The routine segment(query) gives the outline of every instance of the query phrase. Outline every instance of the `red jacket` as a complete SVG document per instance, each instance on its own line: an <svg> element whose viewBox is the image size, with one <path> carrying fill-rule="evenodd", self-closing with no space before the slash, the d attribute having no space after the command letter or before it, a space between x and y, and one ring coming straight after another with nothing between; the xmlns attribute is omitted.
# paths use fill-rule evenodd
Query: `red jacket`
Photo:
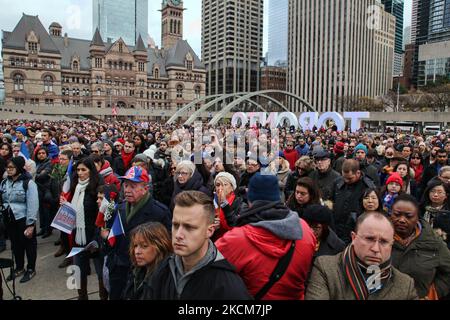
<svg viewBox="0 0 450 320"><path fill-rule="evenodd" d="M110 164L106 159L104 164L100 171L100 174L103 178L105 185L114 187L110 191L110 198L111 200L115 200L120 191L121 187L119 179L115 176Z"/></svg>
<svg viewBox="0 0 450 320"><path fill-rule="evenodd" d="M216 246L226 259L237 268L238 273L244 281L251 295L255 296L268 281L271 274L280 260L289 250L292 242L289 240L281 239L271 232L263 228L250 225L235 228L228 232L220 239L216 242ZM300 220L300 225L303 235L301 240L297 240L294 254L288 268L282 278L276 283L273 286L263 298L263 300L304 300L305 284L311 268L316 245L316 240L312 231L305 221Z"/></svg>

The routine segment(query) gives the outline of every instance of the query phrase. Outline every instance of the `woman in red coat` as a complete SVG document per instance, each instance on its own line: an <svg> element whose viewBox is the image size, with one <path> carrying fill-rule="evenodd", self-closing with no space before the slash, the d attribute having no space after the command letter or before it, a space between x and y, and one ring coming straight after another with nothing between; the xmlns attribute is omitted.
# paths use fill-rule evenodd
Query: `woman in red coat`
<svg viewBox="0 0 450 320"><path fill-rule="evenodd" d="M410 168L414 169L415 175L415 181L418 186L421 183L422 177L424 171L423 160L422 156L418 152L414 152L411 154L410 161Z"/></svg>

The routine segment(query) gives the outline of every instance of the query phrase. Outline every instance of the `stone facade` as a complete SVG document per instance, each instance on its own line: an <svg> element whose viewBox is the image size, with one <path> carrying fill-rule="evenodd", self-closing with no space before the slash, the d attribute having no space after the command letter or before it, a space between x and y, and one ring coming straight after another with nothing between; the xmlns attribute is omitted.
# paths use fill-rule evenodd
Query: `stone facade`
<svg viewBox="0 0 450 320"><path fill-rule="evenodd" d="M4 32L2 42L3 46L2 55L4 62L6 105L19 107L26 105L38 106L110 108L113 115L116 106L119 112L121 108L136 109L136 116L139 117L139 109L150 109L161 115L161 110L167 110L167 116L199 97L204 97L206 86L206 70L198 57L186 41L180 36L177 41L170 42L170 47L161 49L152 45L146 46L140 36L135 46L129 46L121 38L114 42L104 42L97 29L92 41L70 38L66 34L62 37L62 27L54 22L47 32L37 16L24 15L12 32ZM170 7L163 5L162 14L166 16Z"/></svg>

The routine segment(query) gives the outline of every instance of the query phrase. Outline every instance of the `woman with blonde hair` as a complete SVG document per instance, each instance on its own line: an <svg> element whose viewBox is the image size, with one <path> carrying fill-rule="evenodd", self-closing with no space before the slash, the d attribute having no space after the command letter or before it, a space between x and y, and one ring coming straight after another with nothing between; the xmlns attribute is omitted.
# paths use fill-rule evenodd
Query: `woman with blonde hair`
<svg viewBox="0 0 450 320"><path fill-rule="evenodd" d="M173 250L170 236L165 226L159 223L153 222L137 226L131 233L129 253L133 268L129 276L128 282L123 294L124 300L145 300L148 290L149 280L161 261L171 254Z"/></svg>

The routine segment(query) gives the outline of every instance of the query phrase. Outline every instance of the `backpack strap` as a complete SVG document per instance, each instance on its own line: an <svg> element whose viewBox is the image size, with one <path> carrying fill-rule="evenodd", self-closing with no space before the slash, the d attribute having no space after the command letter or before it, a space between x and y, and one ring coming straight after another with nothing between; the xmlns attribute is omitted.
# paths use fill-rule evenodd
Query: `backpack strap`
<svg viewBox="0 0 450 320"><path fill-rule="evenodd" d="M291 246L287 253L280 259L277 265L269 278L269 280L259 292L254 296L255 300L261 300L267 293L271 289L274 284L280 280L286 271L289 265L291 260L296 246L296 242L295 240L291 242Z"/></svg>

